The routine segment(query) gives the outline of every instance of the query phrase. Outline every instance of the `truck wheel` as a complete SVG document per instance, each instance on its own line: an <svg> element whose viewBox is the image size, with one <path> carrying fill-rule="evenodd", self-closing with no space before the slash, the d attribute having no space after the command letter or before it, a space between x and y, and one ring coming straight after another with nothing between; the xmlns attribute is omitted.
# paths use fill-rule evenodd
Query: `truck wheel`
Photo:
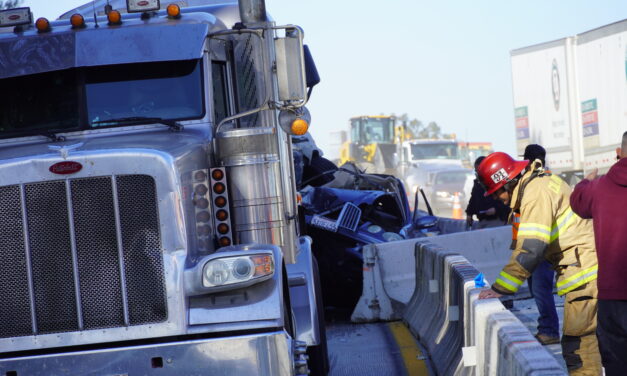
<svg viewBox="0 0 627 376"><path fill-rule="evenodd" d="M309 358L308 364L311 372L310 374L314 376L326 376L329 371L329 364L327 343L324 313L324 308L322 298L322 293L317 262L315 256L312 255L312 259L314 279L314 284L316 292L316 307L318 315L319 334L320 344L315 346L311 346L307 348L307 354Z"/></svg>

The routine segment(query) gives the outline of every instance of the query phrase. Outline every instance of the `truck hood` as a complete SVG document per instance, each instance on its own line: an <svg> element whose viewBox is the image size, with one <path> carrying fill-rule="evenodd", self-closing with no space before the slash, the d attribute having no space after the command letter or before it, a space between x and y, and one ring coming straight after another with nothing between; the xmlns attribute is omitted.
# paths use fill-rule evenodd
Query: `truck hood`
<svg viewBox="0 0 627 376"><path fill-rule="evenodd" d="M613 166L612 166L607 175L610 180L616 184L622 186L627 186L627 158L622 158Z"/></svg>
<svg viewBox="0 0 627 376"><path fill-rule="evenodd" d="M424 159L420 160L412 160L411 162L414 166L427 169L446 168L453 168L462 166L462 161L455 159Z"/></svg>
<svg viewBox="0 0 627 376"><path fill-rule="evenodd" d="M37 144L18 145L5 147L0 150L0 164L4 164L29 160L33 163L44 160L54 163L66 160L83 160L87 157L109 153L119 153L137 151L145 151L166 156L170 159L176 160L193 152L197 152L207 144L207 140L201 135L188 132L172 132L166 129L146 133L128 134L119 134L107 137L75 139L59 142L44 142Z"/></svg>

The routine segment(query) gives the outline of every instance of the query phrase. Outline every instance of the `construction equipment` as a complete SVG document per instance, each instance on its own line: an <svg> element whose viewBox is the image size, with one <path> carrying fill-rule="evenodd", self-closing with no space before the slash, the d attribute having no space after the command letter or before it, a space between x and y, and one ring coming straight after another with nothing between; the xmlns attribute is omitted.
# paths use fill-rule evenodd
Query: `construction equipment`
<svg viewBox="0 0 627 376"><path fill-rule="evenodd" d="M494 150L491 142L471 142L459 141L458 146L459 144L460 159L461 157L463 166L469 168L473 168L475 160L479 157L484 156L484 157L494 152Z"/></svg>
<svg viewBox="0 0 627 376"><path fill-rule="evenodd" d="M69 11L58 20L33 19L29 8L6 9L0 15L0 67L0 175L1 251L3 255L0 318L0 373L8 375L131 375L299 375L327 373L328 363L318 275L310 239L299 232L290 135L307 131L306 101L316 80L312 61L303 46L303 32L297 25L278 26L268 20L263 0L222 1L194 0L172 3L162 10L159 1L98 0Z"/></svg>
<svg viewBox="0 0 627 376"><path fill-rule="evenodd" d="M372 173L378 173L396 175L399 162L398 157L401 142L413 138L413 134L402 125L397 125L397 119L393 116L358 116L350 119L350 140L343 144L340 153L340 165L348 162L352 162L362 169Z"/></svg>

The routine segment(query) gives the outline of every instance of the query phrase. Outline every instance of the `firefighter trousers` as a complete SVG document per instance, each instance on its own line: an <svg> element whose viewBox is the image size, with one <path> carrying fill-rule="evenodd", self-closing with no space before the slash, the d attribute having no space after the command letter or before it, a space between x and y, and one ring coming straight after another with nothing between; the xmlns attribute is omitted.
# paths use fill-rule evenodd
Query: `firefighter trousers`
<svg viewBox="0 0 627 376"><path fill-rule="evenodd" d="M565 295L564 312L563 336L561 342L563 356L570 376L597 376L602 374L601 367L601 358L596 335L597 317L597 290L596 279Z"/></svg>

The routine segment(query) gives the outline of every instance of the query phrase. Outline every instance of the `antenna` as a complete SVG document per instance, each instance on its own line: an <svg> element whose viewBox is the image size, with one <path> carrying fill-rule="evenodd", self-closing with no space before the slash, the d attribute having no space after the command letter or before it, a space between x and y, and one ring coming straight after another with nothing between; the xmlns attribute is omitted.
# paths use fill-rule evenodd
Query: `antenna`
<svg viewBox="0 0 627 376"><path fill-rule="evenodd" d="M98 28L99 26L97 21L97 17L95 7L95 0L92 0L93 15L95 24L95 27Z"/></svg>

